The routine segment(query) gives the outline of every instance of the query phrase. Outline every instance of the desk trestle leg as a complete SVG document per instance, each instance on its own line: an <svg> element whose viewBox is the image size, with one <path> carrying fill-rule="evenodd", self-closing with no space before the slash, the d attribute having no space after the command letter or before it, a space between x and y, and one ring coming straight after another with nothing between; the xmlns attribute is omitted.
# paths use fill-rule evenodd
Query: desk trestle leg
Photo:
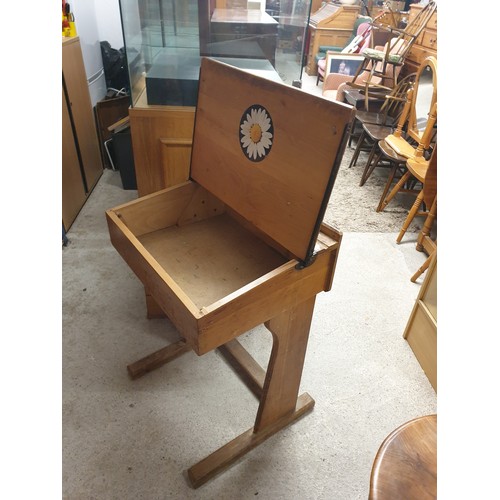
<svg viewBox="0 0 500 500"><path fill-rule="evenodd" d="M227 468L252 449L280 430L301 417L313 408L315 402L306 392L297 399L315 300L313 297L290 310L286 311L266 322L266 327L273 333L273 346L254 427L245 432L190 468L188 472L188 477L193 487L197 488Z"/></svg>
<svg viewBox="0 0 500 500"><path fill-rule="evenodd" d="M193 487L197 488L227 468L248 452L283 428L292 423L313 409L315 401L306 393L298 397L300 383L315 300L315 296L293 308L283 312L265 323L273 337L273 345L266 373L237 340L233 340L220 347L220 351L252 392L260 401L254 426L190 468L188 472L188 477ZM165 364L192 349L182 338L177 342L151 354L127 367L130 377L135 379Z"/></svg>

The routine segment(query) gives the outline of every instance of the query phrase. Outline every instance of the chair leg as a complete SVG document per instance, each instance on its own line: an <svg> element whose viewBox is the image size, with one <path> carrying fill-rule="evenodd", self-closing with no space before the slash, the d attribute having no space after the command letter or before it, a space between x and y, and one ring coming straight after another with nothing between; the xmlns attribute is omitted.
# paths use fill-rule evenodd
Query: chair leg
<svg viewBox="0 0 500 500"><path fill-rule="evenodd" d="M415 283L418 278L427 270L434 255L434 253L431 253L428 257L423 264L415 273L410 279L410 281Z"/></svg>
<svg viewBox="0 0 500 500"><path fill-rule="evenodd" d="M358 139L357 145L348 168L350 168L355 165L361 151L362 146L364 142L366 135L367 135L364 129Z"/></svg>
<svg viewBox="0 0 500 500"><path fill-rule="evenodd" d="M354 119L351 129L350 129L348 141L348 146L351 147L352 145L352 141L355 136L356 125L358 122L358 120Z"/></svg>
<svg viewBox="0 0 500 500"><path fill-rule="evenodd" d="M423 188L419 193L413 205L410 210L401 230L396 240L397 243L400 243L409 226L413 220L418 211L418 210L422 203L424 196Z"/></svg>
<svg viewBox="0 0 500 500"><path fill-rule="evenodd" d="M431 231L436 217L437 207L437 197L435 197L430 208L426 218L422 229L420 234L418 238L416 247L417 251L424 251L423 241L430 236Z"/></svg>
<svg viewBox="0 0 500 500"><path fill-rule="evenodd" d="M389 190L391 186L398 168L398 164L394 163L391 169L385 186L376 209L376 213L382 211L382 205Z"/></svg>
<svg viewBox="0 0 500 500"><path fill-rule="evenodd" d="M411 174L408 170L401 178L391 191L385 200L382 201L381 211L385 209L388 204L394 197L404 185L405 183L411 175Z"/></svg>
<svg viewBox="0 0 500 500"><path fill-rule="evenodd" d="M361 178L359 186L363 186L368 178L369 178L374 169L377 165L381 157L380 151L376 156L374 162L373 159L378 146L376 141L373 146L363 172Z"/></svg>

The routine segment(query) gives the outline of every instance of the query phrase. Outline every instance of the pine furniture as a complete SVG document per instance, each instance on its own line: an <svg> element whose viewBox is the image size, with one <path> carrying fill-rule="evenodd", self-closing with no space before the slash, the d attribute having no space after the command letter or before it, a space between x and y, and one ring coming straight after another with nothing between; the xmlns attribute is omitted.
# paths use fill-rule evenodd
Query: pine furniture
<svg viewBox="0 0 500 500"><path fill-rule="evenodd" d="M192 349L200 356L218 348L260 401L254 426L189 469L188 477L193 487L199 487L263 441L314 408L314 401L308 393L298 394L316 294L331 289L342 234L322 221L343 153L354 111L350 106L325 100L289 86L261 78L214 60L203 57L193 140L189 180L109 210L106 214L112 243L180 333L179 341L128 366L133 379ZM263 370L238 341L236 337L263 323L273 335L273 345L267 370Z"/></svg>

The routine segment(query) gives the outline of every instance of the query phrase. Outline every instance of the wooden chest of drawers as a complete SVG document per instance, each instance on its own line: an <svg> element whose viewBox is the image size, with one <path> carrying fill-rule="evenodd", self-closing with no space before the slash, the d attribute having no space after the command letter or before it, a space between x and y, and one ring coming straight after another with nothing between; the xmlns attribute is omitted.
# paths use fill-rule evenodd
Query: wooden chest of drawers
<svg viewBox="0 0 500 500"><path fill-rule="evenodd" d="M437 57L437 9L414 44L407 57L404 67L404 74L416 72L421 63L426 57L431 56ZM410 23L416 17L423 7L421 4L414 4L410 6L409 21Z"/></svg>

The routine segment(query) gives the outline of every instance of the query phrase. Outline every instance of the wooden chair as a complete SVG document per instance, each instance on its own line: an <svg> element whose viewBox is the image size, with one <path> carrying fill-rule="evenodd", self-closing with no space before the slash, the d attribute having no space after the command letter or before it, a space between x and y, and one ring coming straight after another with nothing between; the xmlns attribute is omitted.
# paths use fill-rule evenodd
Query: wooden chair
<svg viewBox="0 0 500 500"><path fill-rule="evenodd" d="M437 120L437 61L435 57L429 56L423 61L418 69L414 86L408 92L408 96L404 107L399 119L398 125L394 133L387 136L386 141L391 148L398 154L407 158L415 157L417 160L423 158L423 153L429 146L435 134L434 128Z"/></svg>
<svg viewBox="0 0 500 500"><path fill-rule="evenodd" d="M424 201L424 191L426 180L429 177L435 178L432 167L437 168L437 155L434 150L430 160L427 162L418 161L414 158L408 158L406 165L408 170L394 187L393 192L397 192L396 188L399 192L399 187L405 183L411 175L417 179L422 184L422 188L419 192L405 220L396 240L400 244L403 237L414 218L418 215L427 215L428 211L418 212Z"/></svg>
<svg viewBox="0 0 500 500"><path fill-rule="evenodd" d="M390 126L381 125L369 123L362 123L362 132L358 140L357 146L350 163L349 168L355 165L361 151L362 151L364 144L369 143L369 155L363 171L359 185L363 186L372 170L370 170L375 155L378 147L378 143L393 132L393 128Z"/></svg>
<svg viewBox="0 0 500 500"><path fill-rule="evenodd" d="M379 212L383 210L383 203L393 183L396 179L398 180L405 174L407 170L406 166L407 158L397 154L384 140L379 142L379 152L372 165L371 170L367 175L368 176L372 173L370 172L380 164L378 163L385 161L391 168L377 207L375 211ZM408 191L404 186L398 192L406 192Z"/></svg>
<svg viewBox="0 0 500 500"><path fill-rule="evenodd" d="M411 278L411 282L416 282L419 276L428 269L434 255L437 254L437 238L434 240L431 235L433 227L437 217L437 145L436 145L426 178L423 190L425 204L430 207L421 231L418 236L416 248L419 251L423 251L427 253L428 257L424 263Z"/></svg>
<svg viewBox="0 0 500 500"><path fill-rule="evenodd" d="M403 78L393 90L384 97L384 101L380 109L373 111L361 110L356 110L355 120L350 132L348 145L351 146L352 140L355 138L359 139L362 132L362 126L365 122L379 125L392 126L397 123L407 97L407 91L413 86L416 77L416 73L412 73Z"/></svg>
<svg viewBox="0 0 500 500"><path fill-rule="evenodd" d="M358 139L356 148L349 166L349 168L355 165L362 150L368 150L370 153L361 179L360 186L364 185L367 179L373 170L371 167L373 159L378 147L378 143L394 131L392 127L397 122L405 104L408 90L412 88L417 74L413 73L402 79L399 83L385 98L384 103L379 112L372 112L360 110L356 112L355 120L350 133L349 142L350 142L355 133L356 124L361 124L361 132Z"/></svg>
<svg viewBox="0 0 500 500"><path fill-rule="evenodd" d="M391 149L397 155L407 158L406 166L407 170L387 196L378 206L382 211L392 199L412 177L423 184L429 166L429 162L425 155L429 155L429 149L436 136L437 131L435 127L437 120L437 60L433 57L428 57L422 63L418 71L414 87L408 91L408 98L400 118L397 128L393 134L389 134L384 140L387 145L387 150ZM417 198L399 235L397 241L400 242L409 224L417 212L422 201L423 193L418 192ZM405 128L405 133L403 136L403 128Z"/></svg>
<svg viewBox="0 0 500 500"><path fill-rule="evenodd" d="M373 463L370 480L369 500L429 500L437 498L437 414L417 418L403 424L388 435L380 446Z"/></svg>
<svg viewBox="0 0 500 500"><path fill-rule="evenodd" d="M382 21L373 21L373 31L379 30L388 32L393 35L390 41L383 50L367 48L363 50L364 62L352 80L348 85L358 88L363 88L367 97L383 95L392 89L397 83L398 74L397 69L402 67L410 50L437 8L437 3L431 0L403 30L386 24ZM361 85L359 78L364 73L368 74ZM374 78L382 78L382 83Z"/></svg>

